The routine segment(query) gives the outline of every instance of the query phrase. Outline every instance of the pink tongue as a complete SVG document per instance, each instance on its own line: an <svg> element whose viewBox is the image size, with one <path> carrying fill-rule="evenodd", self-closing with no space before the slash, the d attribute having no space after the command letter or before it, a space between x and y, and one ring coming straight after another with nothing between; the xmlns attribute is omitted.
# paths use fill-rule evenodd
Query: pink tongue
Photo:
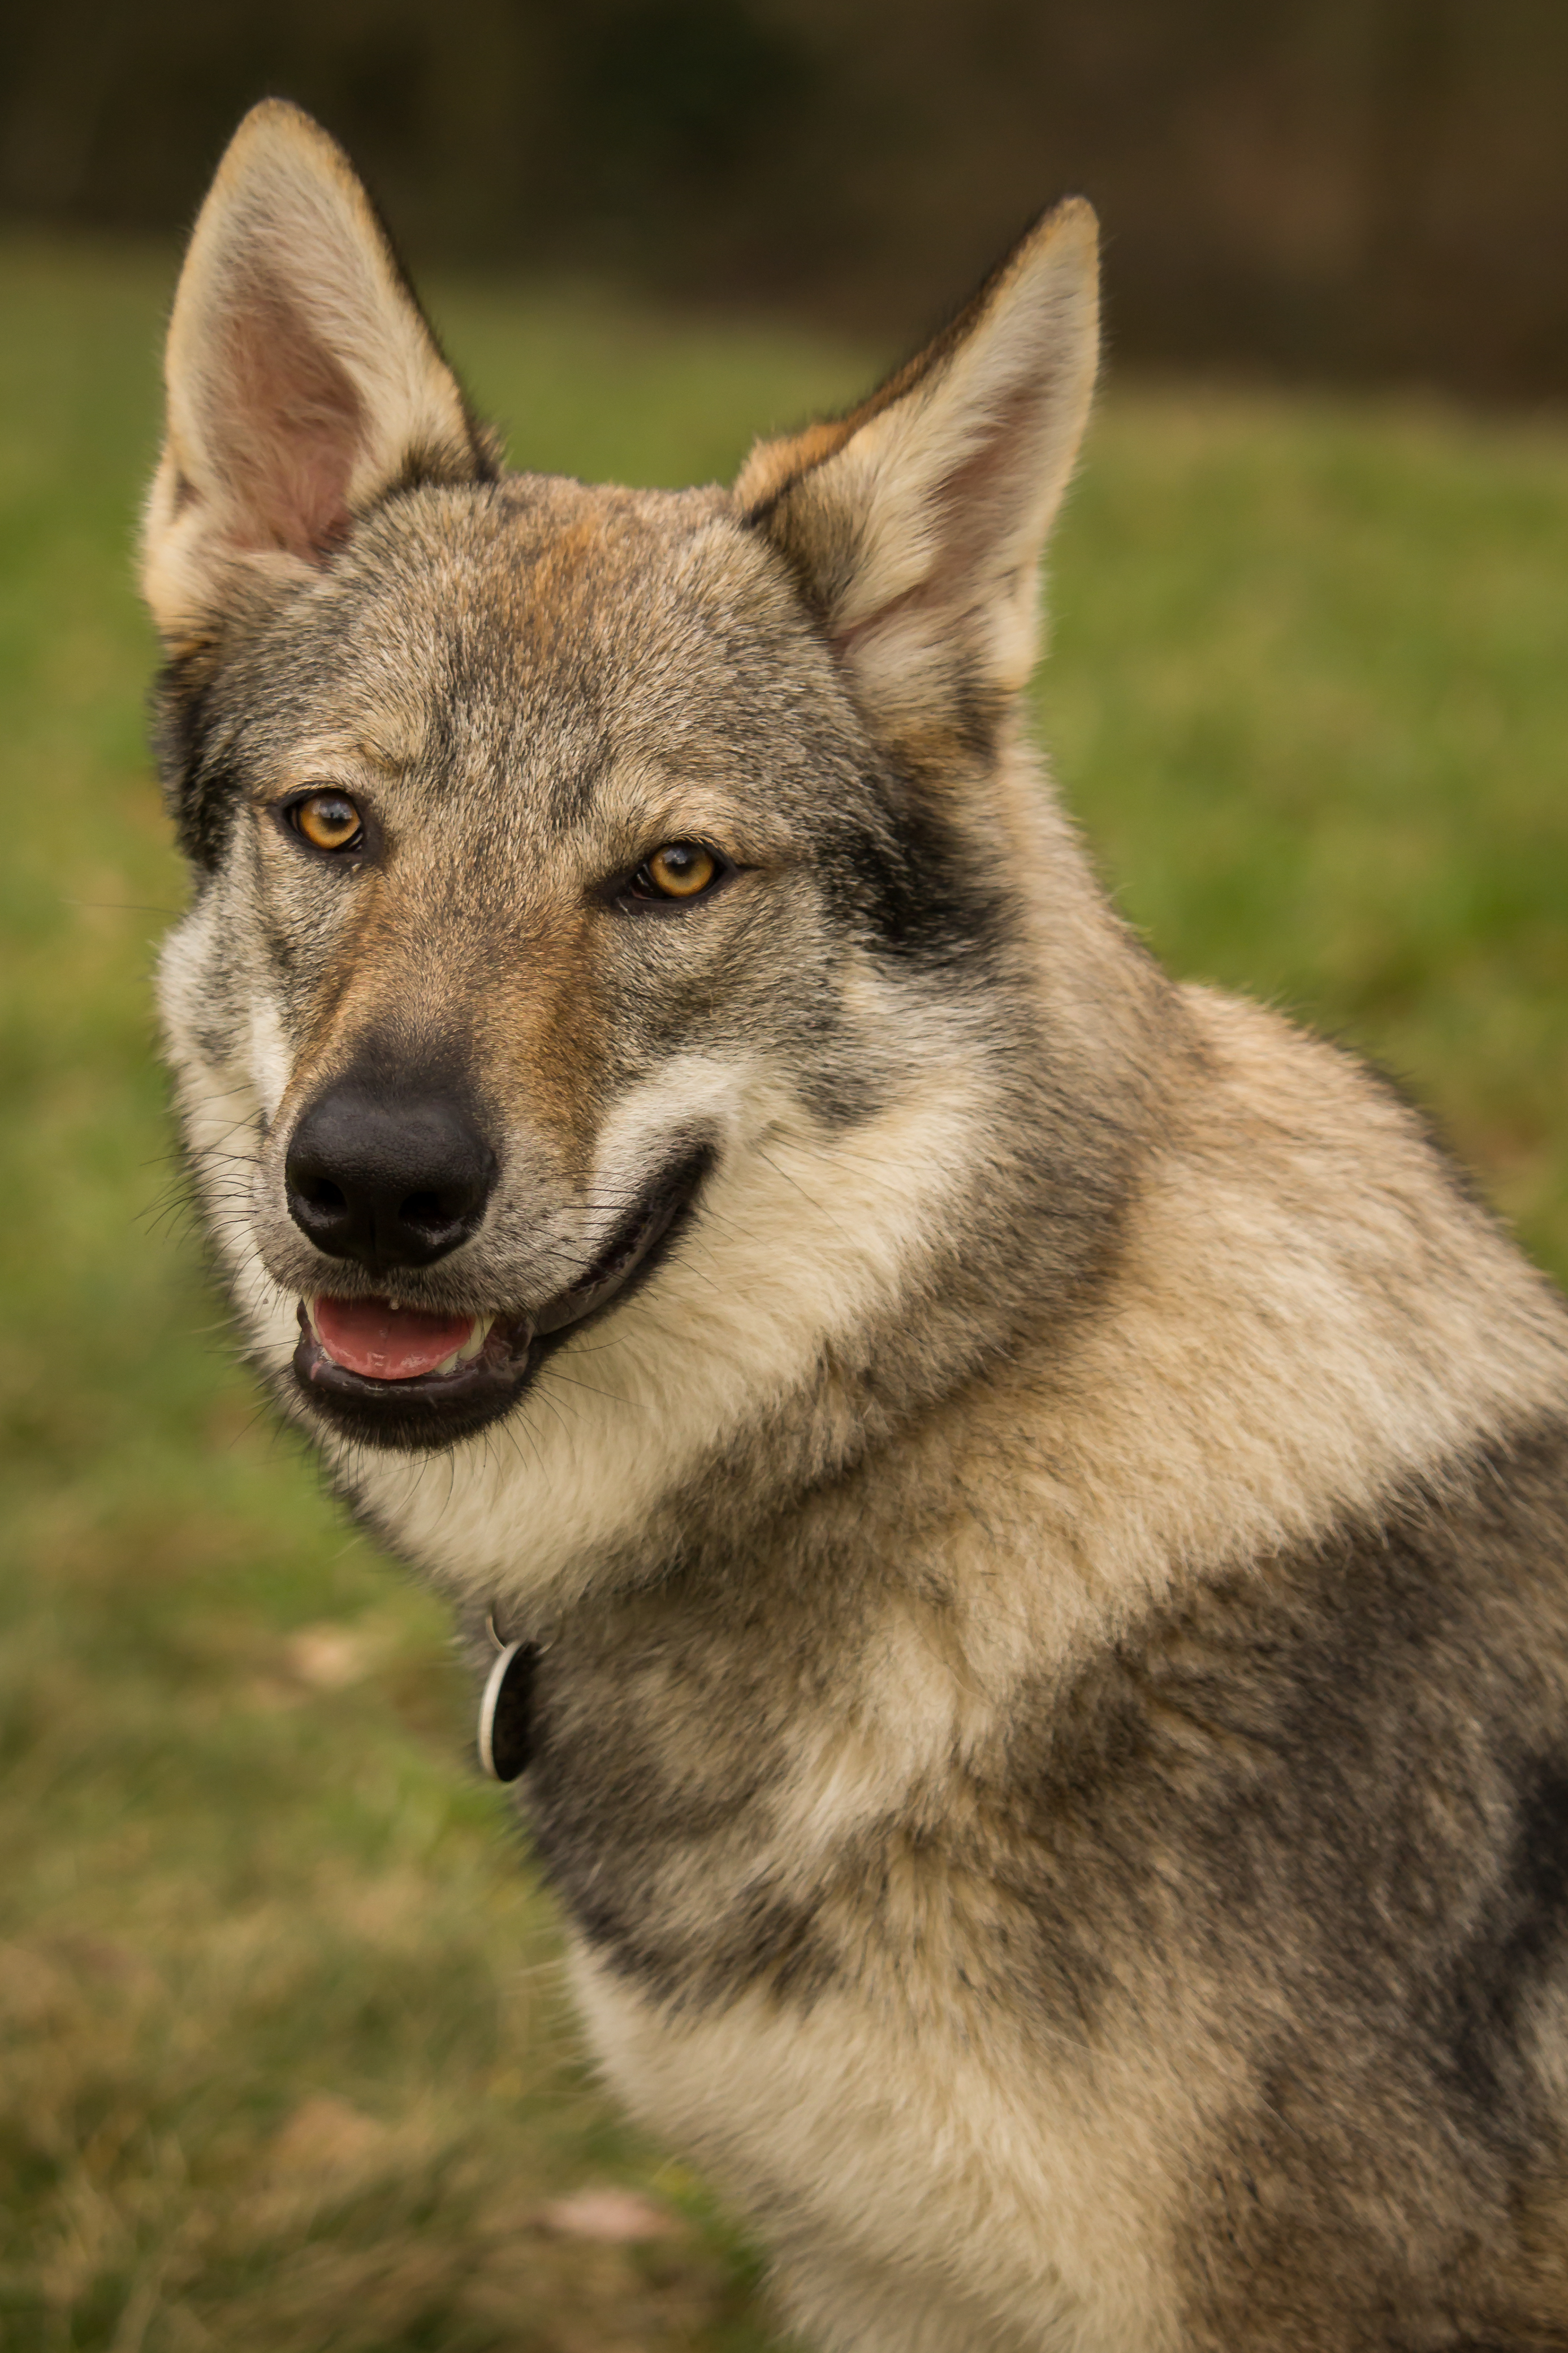
<svg viewBox="0 0 1568 2353"><path fill-rule="evenodd" d="M439 1315L395 1306L384 1300L345 1300L319 1296L314 1303L313 1320L319 1338L330 1357L339 1366L363 1376L389 1380L410 1379L430 1371L470 1337L475 1319L465 1315Z"/></svg>

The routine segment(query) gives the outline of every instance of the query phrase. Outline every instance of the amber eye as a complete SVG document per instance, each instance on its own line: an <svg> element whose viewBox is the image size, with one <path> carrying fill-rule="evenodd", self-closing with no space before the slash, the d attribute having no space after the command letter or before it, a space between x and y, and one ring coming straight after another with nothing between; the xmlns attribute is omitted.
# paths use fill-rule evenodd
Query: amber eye
<svg viewBox="0 0 1568 2353"><path fill-rule="evenodd" d="M291 806L287 813L292 828L317 849L335 852L357 846L363 838L363 823L355 802L337 791L321 791Z"/></svg>
<svg viewBox="0 0 1568 2353"><path fill-rule="evenodd" d="M699 843L678 842L664 845L646 860L634 880L645 894L673 900L690 900L709 890L718 878L721 871L717 858Z"/></svg>

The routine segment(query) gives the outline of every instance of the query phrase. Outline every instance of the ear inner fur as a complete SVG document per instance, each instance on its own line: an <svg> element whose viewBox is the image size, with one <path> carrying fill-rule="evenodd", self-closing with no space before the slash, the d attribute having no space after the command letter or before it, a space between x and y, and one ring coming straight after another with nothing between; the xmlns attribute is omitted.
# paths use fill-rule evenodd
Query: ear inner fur
<svg viewBox="0 0 1568 2353"><path fill-rule="evenodd" d="M1021 255L1033 248L1062 217L1091 213L1082 199L1068 199L1039 215L978 288L924 345L840 417L819 419L793 435L758 442L748 454L734 485L734 497L745 521L754 524L765 522L771 510L805 476L837 451L863 425L912 390L968 338L984 314L994 294L1015 270Z"/></svg>
<svg viewBox="0 0 1568 2353"><path fill-rule="evenodd" d="M363 402L347 373L324 345L310 337L305 322L276 279L258 273L251 292L236 302L219 379L231 386L232 412L221 430L238 510L265 546L269 541L289 554L317 562L342 538L351 523L347 488L365 426ZM237 529L235 542L242 550L246 540Z"/></svg>
<svg viewBox="0 0 1568 2353"><path fill-rule="evenodd" d="M166 357L168 435L143 521L143 586L156 621L172 645L189 645L237 592L232 576L237 565L273 586L297 585L333 552L359 516L391 491L422 480L468 483L494 478L495 458L428 328L363 190L337 145L297 109L271 100L255 109L237 133L198 220L174 305Z"/></svg>
<svg viewBox="0 0 1568 2353"><path fill-rule="evenodd" d="M1035 659L1034 578L1047 532L1070 473L1088 410L1096 359L1095 221L1088 206L1069 201L1036 225L983 290L931 345L847 417L753 451L734 489L741 512L782 554L875 721L895 732L942 721L957 707L1008 695L1023 685Z"/></svg>

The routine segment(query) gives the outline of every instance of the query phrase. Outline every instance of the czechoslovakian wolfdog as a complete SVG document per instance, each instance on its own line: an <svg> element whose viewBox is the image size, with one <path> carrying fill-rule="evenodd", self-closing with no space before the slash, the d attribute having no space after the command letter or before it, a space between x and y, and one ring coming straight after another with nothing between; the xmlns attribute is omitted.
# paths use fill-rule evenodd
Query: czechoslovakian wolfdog
<svg viewBox="0 0 1568 2353"><path fill-rule="evenodd" d="M1096 364L1095 220L1081 202L1050 214L928 351L847 416L754 449L733 488L642 493L500 470L338 148L291 107L265 104L237 134L195 231L169 332L167 439L146 516L144 586L166 648L157 740L196 892L163 959L162 1008L193 1170L253 1356L359 1513L454 1602L480 1678L503 1643L489 1718L570 1922L576 1987L604 2071L634 2109L726 2186L770 2243L791 2321L841 2353L1313 2353L1568 2346L1568 1320L1395 1094L1354 1060L1253 1006L1167 981L1107 904L1021 733L1042 543L1074 463Z"/></svg>

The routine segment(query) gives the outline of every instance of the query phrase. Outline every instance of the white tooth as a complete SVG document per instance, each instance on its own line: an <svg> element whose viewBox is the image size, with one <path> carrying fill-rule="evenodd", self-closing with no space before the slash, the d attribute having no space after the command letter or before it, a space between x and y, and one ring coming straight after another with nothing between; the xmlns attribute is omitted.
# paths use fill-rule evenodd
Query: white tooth
<svg viewBox="0 0 1568 2353"><path fill-rule="evenodd" d="M317 1295L311 1295L305 1300L307 1317L312 1331L320 1342L321 1335L317 1314Z"/></svg>
<svg viewBox="0 0 1568 2353"><path fill-rule="evenodd" d="M473 1361L481 1350L496 1319L493 1314L476 1317L468 1337L454 1354L452 1360L453 1365Z"/></svg>
<svg viewBox="0 0 1568 2353"><path fill-rule="evenodd" d="M473 1361L480 1351L496 1319L492 1314L475 1318L468 1338L431 1369L437 1374L450 1373L462 1365Z"/></svg>

